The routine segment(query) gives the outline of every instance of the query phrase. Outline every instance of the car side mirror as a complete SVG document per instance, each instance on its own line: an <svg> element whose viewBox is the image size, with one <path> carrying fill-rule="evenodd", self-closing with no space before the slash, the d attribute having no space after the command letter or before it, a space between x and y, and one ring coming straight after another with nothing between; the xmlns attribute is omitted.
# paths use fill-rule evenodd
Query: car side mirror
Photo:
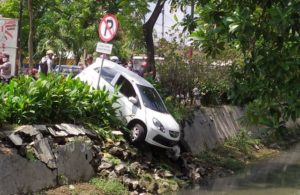
<svg viewBox="0 0 300 195"><path fill-rule="evenodd" d="M129 96L129 101L135 105L139 102L138 101L135 97L131 96L130 98Z"/></svg>

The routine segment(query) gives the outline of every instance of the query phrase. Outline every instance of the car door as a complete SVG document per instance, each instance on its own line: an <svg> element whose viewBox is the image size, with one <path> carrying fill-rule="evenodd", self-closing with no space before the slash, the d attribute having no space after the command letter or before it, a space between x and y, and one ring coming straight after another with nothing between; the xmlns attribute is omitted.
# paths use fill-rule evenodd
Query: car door
<svg viewBox="0 0 300 195"><path fill-rule="evenodd" d="M140 102L138 99L137 93L136 92L131 82L122 75L121 74L116 82L116 85L120 87L118 95L119 97L118 101L120 106L120 109L119 109L121 117L122 120L126 120L126 122L128 122L135 117L135 116L140 109ZM130 97L133 97L137 99L139 101L135 104L130 101L129 100Z"/></svg>

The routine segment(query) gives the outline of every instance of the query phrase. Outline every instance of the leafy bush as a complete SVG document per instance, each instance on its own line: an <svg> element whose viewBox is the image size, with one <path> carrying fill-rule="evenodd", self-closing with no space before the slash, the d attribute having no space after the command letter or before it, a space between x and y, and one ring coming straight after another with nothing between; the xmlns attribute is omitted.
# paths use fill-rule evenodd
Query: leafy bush
<svg viewBox="0 0 300 195"><path fill-rule="evenodd" d="M116 101L116 96L109 96L108 91L102 90L91 90L90 87L79 80L75 80L69 77L64 78L64 77L50 74L46 77L40 77L37 81L28 76L21 76L17 79L13 79L9 84L1 85L0 90L1 101L0 122L23 124L42 123L54 123L65 122L77 124L93 123L104 127L109 125L118 124L115 115L115 110L112 106Z"/></svg>
<svg viewBox="0 0 300 195"><path fill-rule="evenodd" d="M259 145L260 144L259 140L252 137L247 130L242 128L235 137L229 138L229 139L225 141L224 146L227 146L235 148L244 153L247 154L252 150L249 149L255 145Z"/></svg>

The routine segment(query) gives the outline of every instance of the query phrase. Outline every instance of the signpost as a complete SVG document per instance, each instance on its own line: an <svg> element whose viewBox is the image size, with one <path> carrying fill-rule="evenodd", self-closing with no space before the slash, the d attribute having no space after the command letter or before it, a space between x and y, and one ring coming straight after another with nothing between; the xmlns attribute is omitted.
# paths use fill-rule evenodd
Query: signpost
<svg viewBox="0 0 300 195"><path fill-rule="evenodd" d="M115 16L111 14L108 14L104 16L103 17L100 22L98 27L98 31L99 37L104 43L100 42L98 42L96 49L97 52L105 54L111 54L113 44L108 44L107 42L111 41L115 36L117 32L118 28L118 22ZM99 75L97 85L98 90L100 86L99 85L100 83L101 73L104 61L104 57L102 57L101 66L99 71Z"/></svg>

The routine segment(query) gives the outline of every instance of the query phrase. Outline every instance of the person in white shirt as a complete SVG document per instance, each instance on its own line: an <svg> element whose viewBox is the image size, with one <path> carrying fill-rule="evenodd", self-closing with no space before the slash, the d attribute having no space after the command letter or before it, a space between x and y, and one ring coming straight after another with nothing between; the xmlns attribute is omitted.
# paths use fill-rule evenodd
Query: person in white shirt
<svg viewBox="0 0 300 195"><path fill-rule="evenodd" d="M49 50L46 52L46 56L45 56L41 59L39 67L39 71L37 72L42 73L46 75L50 72L52 71L53 62L53 58L54 52L52 50Z"/></svg>

